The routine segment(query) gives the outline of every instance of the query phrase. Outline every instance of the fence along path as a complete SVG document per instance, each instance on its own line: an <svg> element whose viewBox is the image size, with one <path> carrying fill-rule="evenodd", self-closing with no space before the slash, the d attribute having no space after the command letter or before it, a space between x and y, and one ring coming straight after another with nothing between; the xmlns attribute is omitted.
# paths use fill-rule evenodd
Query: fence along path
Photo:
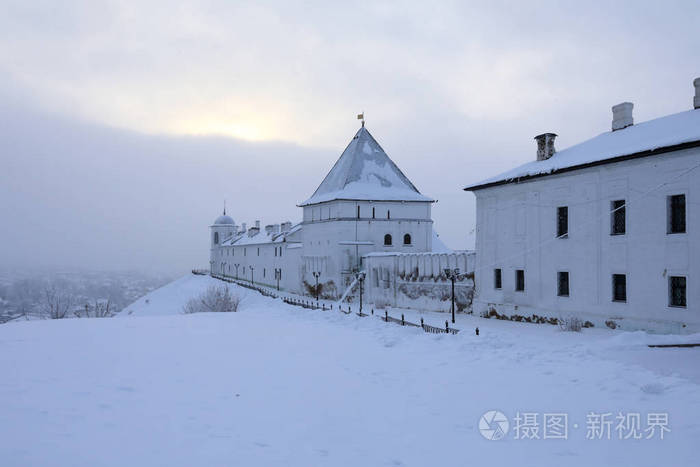
<svg viewBox="0 0 700 467"><path fill-rule="evenodd" d="M248 281L241 280L230 276L219 274L210 274L207 270L193 269L192 273L196 275L209 275L214 278L226 282L235 284L258 292L265 296L276 298L280 298L286 303L292 305L314 310L329 311L334 310L334 304L336 305L335 309L343 313L348 315L353 313L351 305L348 305L347 311L343 309L341 305L335 302L330 302L323 300L315 300L311 298L279 291L273 288L252 284ZM405 326L422 328L424 332L440 334L440 333L455 334L459 333L459 329L449 327L449 323L446 319L444 328L425 324L422 317L420 324L410 322L405 320L403 313L400 319L390 316L385 309L384 316L378 315L383 321ZM358 310L357 315L361 317L374 316L374 308L369 315Z"/></svg>

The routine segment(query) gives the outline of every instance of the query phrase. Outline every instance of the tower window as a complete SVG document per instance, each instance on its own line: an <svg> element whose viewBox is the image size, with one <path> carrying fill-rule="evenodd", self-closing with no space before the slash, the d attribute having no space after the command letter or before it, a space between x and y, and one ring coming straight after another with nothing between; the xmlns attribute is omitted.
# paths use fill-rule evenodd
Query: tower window
<svg viewBox="0 0 700 467"><path fill-rule="evenodd" d="M686 282L686 277L680 276L671 276L669 279L669 305L673 307L687 307Z"/></svg>
<svg viewBox="0 0 700 467"><path fill-rule="evenodd" d="M374 220L375 216L375 212L376 208L374 206L372 209L372 217Z"/></svg>
<svg viewBox="0 0 700 467"><path fill-rule="evenodd" d="M392 244L392 237L390 234L386 234L384 237L384 245L387 246L391 246Z"/></svg>
<svg viewBox="0 0 700 467"><path fill-rule="evenodd" d="M214 234L214 243L217 244L219 243L219 234L220 233L216 232Z"/></svg>
<svg viewBox="0 0 700 467"><path fill-rule="evenodd" d="M494 288L497 289L502 289L502 270L499 268L495 269L494 270Z"/></svg>
<svg viewBox="0 0 700 467"><path fill-rule="evenodd" d="M387 210L387 219L388 219L392 218L390 216L390 210Z"/></svg>
<svg viewBox="0 0 700 467"><path fill-rule="evenodd" d="M411 235L409 234L405 234L403 238L403 244L406 245L410 245L411 243Z"/></svg>
<svg viewBox="0 0 700 467"><path fill-rule="evenodd" d="M569 272L558 272L558 296L567 297L569 296Z"/></svg>
<svg viewBox="0 0 700 467"><path fill-rule="evenodd" d="M357 209L357 219L360 219L360 207L358 204Z"/></svg>
<svg viewBox="0 0 700 467"><path fill-rule="evenodd" d="M515 288L516 291L524 291L525 289L525 281L524 270L516 270L515 273L516 278L515 276L516 281Z"/></svg>
<svg viewBox="0 0 700 467"><path fill-rule="evenodd" d="M626 274L613 274L612 278L613 296L613 301L618 302L626 302Z"/></svg>
<svg viewBox="0 0 700 467"><path fill-rule="evenodd" d="M557 208L557 238L568 238L568 206L562 206Z"/></svg>
<svg viewBox="0 0 700 467"><path fill-rule="evenodd" d="M668 196L667 206L668 212L668 220L667 233L671 234L684 233L686 232L686 199L684 194L677 195Z"/></svg>
<svg viewBox="0 0 700 467"><path fill-rule="evenodd" d="M257 256L260 256L260 249L258 246L257 251Z"/></svg>
<svg viewBox="0 0 700 467"><path fill-rule="evenodd" d="M611 202L611 235L624 235L626 232L626 209L625 200L616 200Z"/></svg>

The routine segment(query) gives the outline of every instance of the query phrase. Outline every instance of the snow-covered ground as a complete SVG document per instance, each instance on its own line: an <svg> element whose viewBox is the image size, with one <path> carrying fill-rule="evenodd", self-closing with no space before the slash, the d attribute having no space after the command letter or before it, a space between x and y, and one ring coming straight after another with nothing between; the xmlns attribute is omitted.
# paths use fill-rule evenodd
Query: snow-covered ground
<svg viewBox="0 0 700 467"><path fill-rule="evenodd" d="M459 316L460 335L435 335L368 317L301 309L232 285L244 298L239 313L181 315L183 303L217 281L209 277L188 276L157 290L127 308L132 314L124 319L80 319L8 323L0 328L0 465L50 466L257 465L270 466L391 465L644 466L698 466L697 442L700 438L700 348L652 349L645 344L676 341L682 338L588 329L580 333L564 333L554 326L524 324ZM503 440L487 440L478 429L481 416L489 410L502 411L511 423ZM567 414L568 439L544 439L543 416L554 421L553 414ZM610 439L587 439L587 424L610 412ZM667 432L646 439L649 414L668 414ZM537 414L537 439L515 439L529 433L522 426L531 416ZM638 413L643 439L617 439L629 432ZM444 315L424 315L430 324L444 323ZM617 429L619 411L632 421ZM700 340L699 335L682 337L683 341ZM519 412L522 427L514 427Z"/></svg>

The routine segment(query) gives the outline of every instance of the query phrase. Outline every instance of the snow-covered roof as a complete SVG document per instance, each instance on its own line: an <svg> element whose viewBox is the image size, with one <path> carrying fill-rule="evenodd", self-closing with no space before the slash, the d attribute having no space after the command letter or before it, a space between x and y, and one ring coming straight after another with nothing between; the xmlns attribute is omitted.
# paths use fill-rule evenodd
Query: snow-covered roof
<svg viewBox="0 0 700 467"><path fill-rule="evenodd" d="M299 205L304 206L339 199L386 201L415 201L432 202L432 199L421 194L389 157L365 127L361 127L338 160L311 197Z"/></svg>
<svg viewBox="0 0 700 467"><path fill-rule="evenodd" d="M226 215L221 215L214 221L214 225L235 225L234 221L230 216Z"/></svg>
<svg viewBox="0 0 700 467"><path fill-rule="evenodd" d="M526 177L541 176L591 165L618 161L626 156L643 156L658 153L654 151L683 144L700 141L700 108L671 115L630 126L620 130L603 133L593 138L555 153L551 158L541 161L535 160L498 175L469 186L464 190L473 190L493 185L511 182Z"/></svg>
<svg viewBox="0 0 700 467"><path fill-rule="evenodd" d="M273 243L284 243L287 236L301 229L301 224L297 224L288 231L282 232L276 232L272 231L268 232L264 230L258 232L251 236L249 236L249 231L237 234L226 240L221 244L224 246L238 246L262 244Z"/></svg>

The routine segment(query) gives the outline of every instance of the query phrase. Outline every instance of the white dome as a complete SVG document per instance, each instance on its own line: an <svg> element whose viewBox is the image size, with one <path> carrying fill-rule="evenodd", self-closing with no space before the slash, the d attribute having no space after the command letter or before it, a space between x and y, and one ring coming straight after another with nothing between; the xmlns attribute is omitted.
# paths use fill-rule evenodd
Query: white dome
<svg viewBox="0 0 700 467"><path fill-rule="evenodd" d="M216 225L235 225L234 221L231 217L226 215L222 215L217 218L214 223Z"/></svg>

